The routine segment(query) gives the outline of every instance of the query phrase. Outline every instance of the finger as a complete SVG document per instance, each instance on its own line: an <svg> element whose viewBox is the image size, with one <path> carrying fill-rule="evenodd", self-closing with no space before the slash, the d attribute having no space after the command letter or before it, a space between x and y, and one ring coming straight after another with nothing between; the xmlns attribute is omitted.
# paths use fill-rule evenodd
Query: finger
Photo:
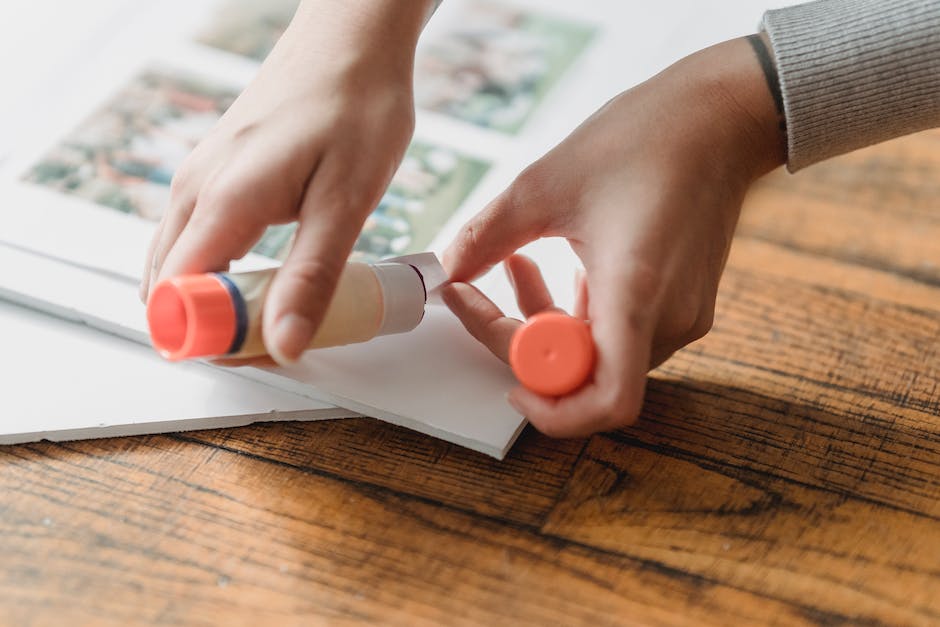
<svg viewBox="0 0 940 627"><path fill-rule="evenodd" d="M171 195L172 201L155 254L155 273L151 273L151 284L162 278L187 273L225 270L231 261L248 253L270 224L288 222L296 216L304 187L315 168L318 151L314 145L298 156L288 133L270 132L252 136L251 143L221 153L208 142L200 143L173 177ZM289 168L285 164L285 155L294 155Z"/></svg>
<svg viewBox="0 0 940 627"><path fill-rule="evenodd" d="M151 253L147 285L147 291L148 297L159 276L165 276L162 272L165 261L194 213L197 199L194 193L175 192L175 188L169 207L161 220L161 225Z"/></svg>
<svg viewBox="0 0 940 627"><path fill-rule="evenodd" d="M264 304L263 333L267 350L276 361L283 365L296 361L309 344L319 326L365 218L378 202L387 181L376 168L351 177L348 167L349 161L336 156L325 160L317 170L301 203L298 228L292 248L273 280Z"/></svg>
<svg viewBox="0 0 940 627"><path fill-rule="evenodd" d="M155 251L161 236L162 231L165 218L161 218L157 225L152 237L146 254L142 279L139 288L139 296L142 302L146 304L150 291L151 274L155 272L154 266L156 261Z"/></svg>
<svg viewBox="0 0 940 627"><path fill-rule="evenodd" d="M580 268L576 271L575 280L575 303L573 313L574 317L584 320L588 320L589 302L586 275L585 271Z"/></svg>
<svg viewBox="0 0 940 627"><path fill-rule="evenodd" d="M541 193L534 188L533 175L522 176L463 227L445 252L443 262L451 278L457 281L469 281L483 274L521 247L545 234L551 222L550 213L544 205L540 204Z"/></svg>
<svg viewBox="0 0 940 627"><path fill-rule="evenodd" d="M639 286L644 281L629 273L609 272L595 272L591 311L592 333L598 353L593 380L572 395L555 400L543 398L523 389L515 389L509 399L539 430L556 437L578 437L631 424L638 418L644 395L647 372L651 363L651 349L655 320L656 302L647 286Z"/></svg>
<svg viewBox="0 0 940 627"><path fill-rule="evenodd" d="M183 223L182 212L177 212L172 215L164 228L157 254L161 246L169 246L165 257L152 278L152 285L165 278L185 274L227 270L231 261L243 257L263 234L266 224L262 221L258 198L245 192L241 184L234 183L229 186L211 186L201 194L187 221Z"/></svg>
<svg viewBox="0 0 940 627"><path fill-rule="evenodd" d="M471 335L485 346L498 358L508 364L509 347L514 333L522 325L521 321L506 317L499 308L474 286L460 282L448 284L441 292L442 298L446 304L457 317Z"/></svg>
<svg viewBox="0 0 940 627"><path fill-rule="evenodd" d="M507 274L515 292L518 305L524 316L528 318L538 313L549 311L561 311L554 304L553 300L539 268L533 260L523 255L511 255L505 262Z"/></svg>

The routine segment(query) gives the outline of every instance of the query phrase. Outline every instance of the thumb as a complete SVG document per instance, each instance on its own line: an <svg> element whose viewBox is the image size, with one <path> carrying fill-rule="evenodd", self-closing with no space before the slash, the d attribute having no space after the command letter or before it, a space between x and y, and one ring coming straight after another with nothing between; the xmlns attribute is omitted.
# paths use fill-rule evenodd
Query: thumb
<svg viewBox="0 0 940 627"><path fill-rule="evenodd" d="M519 175L512 185L463 226L443 256L443 263L453 281L469 282L483 274L524 245L546 234L552 219L552 213L546 205L547 200L541 178L534 166Z"/></svg>

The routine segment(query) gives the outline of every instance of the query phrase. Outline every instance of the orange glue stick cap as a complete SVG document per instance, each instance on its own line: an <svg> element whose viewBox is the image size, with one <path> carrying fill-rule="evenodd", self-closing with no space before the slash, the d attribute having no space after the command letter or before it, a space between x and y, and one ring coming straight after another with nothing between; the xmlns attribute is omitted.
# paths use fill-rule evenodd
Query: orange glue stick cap
<svg viewBox="0 0 940 627"><path fill-rule="evenodd" d="M511 343L509 357L511 367L518 380L528 389L543 396L563 396L577 389L588 379L594 367L595 349L587 322L560 312L545 312L533 316L514 333Z"/></svg>
<svg viewBox="0 0 940 627"><path fill-rule="evenodd" d="M157 284L148 301L147 308L147 318L153 345L162 356L173 361L192 358L224 355L230 351L237 333L238 325L235 306L229 286L216 273L180 276L165 280Z"/></svg>

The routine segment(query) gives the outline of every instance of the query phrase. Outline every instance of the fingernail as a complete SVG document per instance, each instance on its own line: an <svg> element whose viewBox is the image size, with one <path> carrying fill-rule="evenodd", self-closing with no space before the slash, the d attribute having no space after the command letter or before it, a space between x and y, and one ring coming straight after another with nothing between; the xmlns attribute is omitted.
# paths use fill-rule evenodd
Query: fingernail
<svg viewBox="0 0 940 627"><path fill-rule="evenodd" d="M281 365L288 365L297 361L301 354L307 347L315 331L313 324L307 319L299 315L290 313L283 316L277 323L274 330L274 337L267 348L274 359Z"/></svg>

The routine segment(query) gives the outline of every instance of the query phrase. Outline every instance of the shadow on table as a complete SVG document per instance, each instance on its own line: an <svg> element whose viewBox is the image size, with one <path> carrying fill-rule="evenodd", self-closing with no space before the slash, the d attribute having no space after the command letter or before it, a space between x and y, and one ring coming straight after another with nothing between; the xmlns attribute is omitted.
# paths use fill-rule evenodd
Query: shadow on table
<svg viewBox="0 0 940 627"><path fill-rule="evenodd" d="M931 431L915 420L905 420L902 409L889 413L872 409L876 400L861 393L854 400L846 393L809 399L775 398L747 389L745 380L741 387L689 380L650 380L641 421L631 427L597 437L619 442L622 451L641 448L731 475L784 479L846 495L863 496L907 508L919 509L927 499L935 498L940 491L940 420Z"/></svg>

